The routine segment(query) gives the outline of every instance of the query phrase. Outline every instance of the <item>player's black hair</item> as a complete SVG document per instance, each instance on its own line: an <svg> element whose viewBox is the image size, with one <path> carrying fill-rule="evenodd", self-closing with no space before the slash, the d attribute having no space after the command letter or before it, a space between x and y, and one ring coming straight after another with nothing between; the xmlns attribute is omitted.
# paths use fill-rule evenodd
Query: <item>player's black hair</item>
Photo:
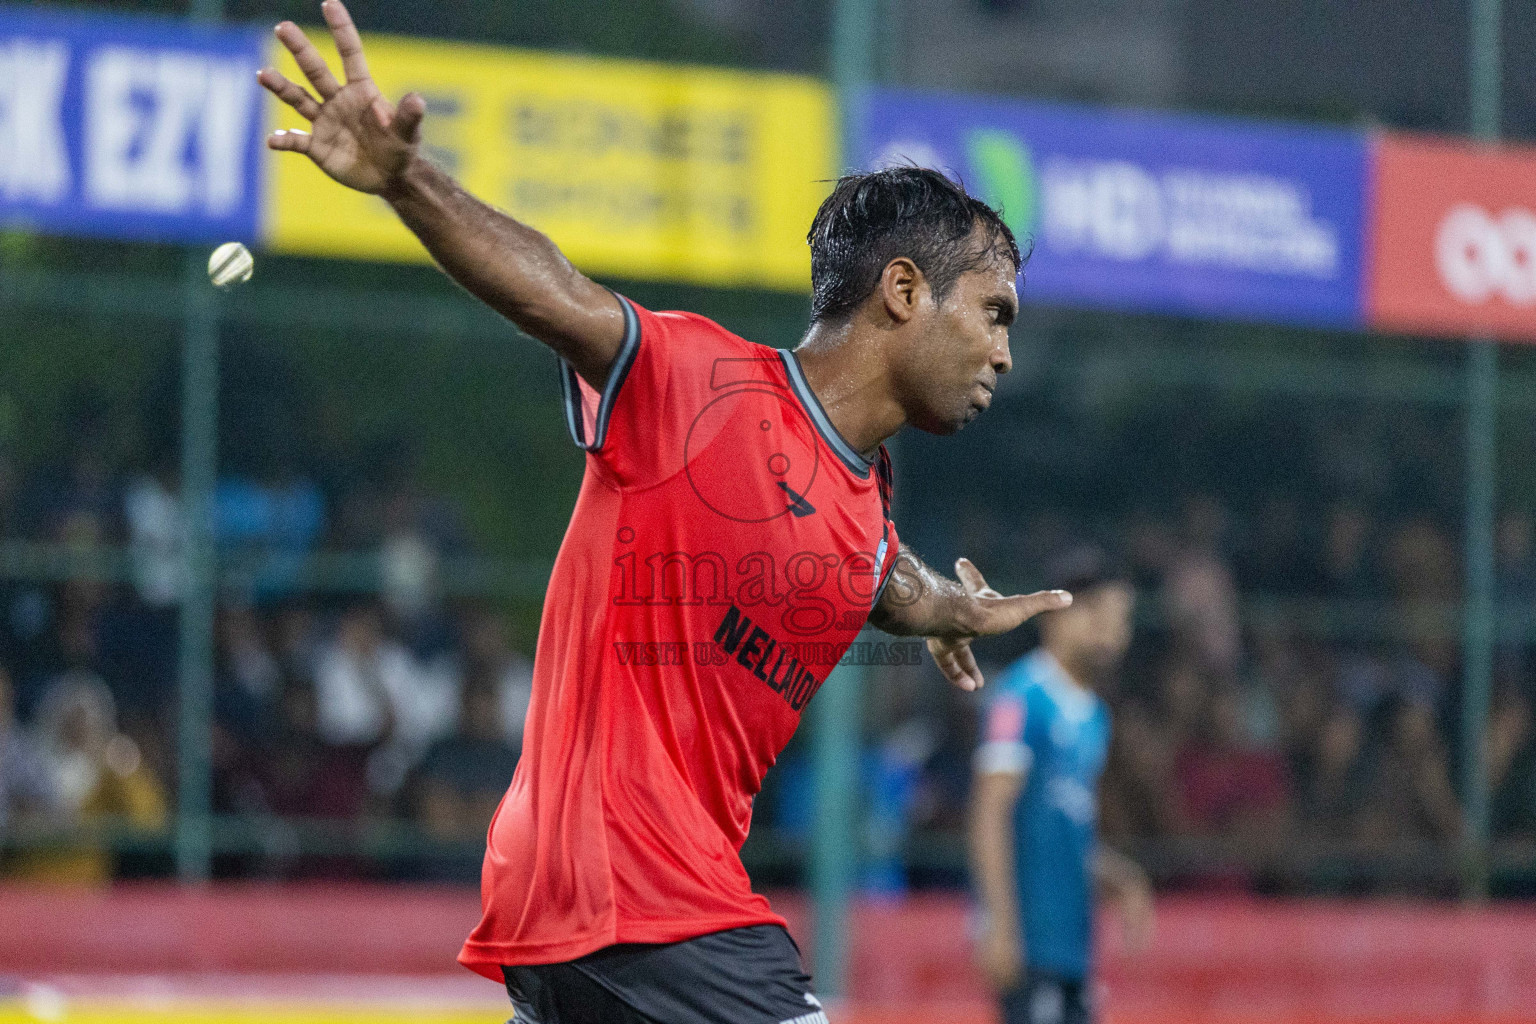
<svg viewBox="0 0 1536 1024"><path fill-rule="evenodd" d="M1006 256L1017 274L1024 261L1014 235L994 209L966 192L963 186L935 170L913 166L899 166L877 171L843 176L818 211L807 236L812 256L812 321L836 321L849 315L876 287L885 268L893 258L909 257L927 279L936 302L942 302L960 276ZM978 225L983 229L979 245L973 236Z"/></svg>
<svg viewBox="0 0 1536 1024"><path fill-rule="evenodd" d="M1068 549L1049 560L1045 568L1044 582L1047 587L1065 590L1075 595L1084 594L1098 587L1109 584L1129 583L1131 578L1127 566L1104 548L1093 544L1083 544Z"/></svg>

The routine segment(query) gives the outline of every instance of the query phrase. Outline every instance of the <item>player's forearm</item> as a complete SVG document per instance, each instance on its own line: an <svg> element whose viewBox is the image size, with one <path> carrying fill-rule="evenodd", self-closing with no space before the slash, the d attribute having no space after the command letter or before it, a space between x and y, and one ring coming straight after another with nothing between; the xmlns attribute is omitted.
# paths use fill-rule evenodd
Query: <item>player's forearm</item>
<svg viewBox="0 0 1536 1024"><path fill-rule="evenodd" d="M601 387L622 339L624 316L609 292L581 274L547 236L483 203L426 160L417 157L384 196L396 213L451 278L528 334L560 353L593 387Z"/></svg>
<svg viewBox="0 0 1536 1024"><path fill-rule="evenodd" d="M969 825L969 849L972 873L977 895L990 927L1003 930L1016 936L1019 930L1016 892L1013 874L1014 854L1011 818L1011 808L983 794L973 807ZM978 779L978 787L985 785Z"/></svg>
<svg viewBox="0 0 1536 1024"><path fill-rule="evenodd" d="M944 639L958 639L975 635L975 603L960 583L944 576L925 563L903 543L891 579L871 616L871 625L893 635L934 637Z"/></svg>

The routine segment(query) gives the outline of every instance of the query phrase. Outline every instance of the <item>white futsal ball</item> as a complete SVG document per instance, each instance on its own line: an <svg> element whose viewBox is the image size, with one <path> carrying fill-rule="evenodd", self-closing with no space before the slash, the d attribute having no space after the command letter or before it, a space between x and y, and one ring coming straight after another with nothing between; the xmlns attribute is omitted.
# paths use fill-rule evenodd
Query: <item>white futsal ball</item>
<svg viewBox="0 0 1536 1024"><path fill-rule="evenodd" d="M252 276L254 268L254 259L249 250L241 242L228 242L221 245L211 254L208 264L208 274L211 281L216 287L225 288L248 281Z"/></svg>

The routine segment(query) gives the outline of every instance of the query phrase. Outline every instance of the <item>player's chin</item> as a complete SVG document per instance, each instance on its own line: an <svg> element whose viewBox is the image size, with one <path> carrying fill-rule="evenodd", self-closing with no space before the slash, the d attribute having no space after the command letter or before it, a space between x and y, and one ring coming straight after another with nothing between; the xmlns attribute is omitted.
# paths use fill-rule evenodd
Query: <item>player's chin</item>
<svg viewBox="0 0 1536 1024"><path fill-rule="evenodd" d="M944 409L930 409L919 415L909 414L909 425L928 433L941 436L951 435L959 431L974 420L986 407L986 403L977 401L972 397L968 397Z"/></svg>
<svg viewBox="0 0 1536 1024"><path fill-rule="evenodd" d="M974 400L969 403L964 411L960 416L954 429L957 431L977 419L990 405L989 395L987 400L978 401Z"/></svg>
<svg viewBox="0 0 1536 1024"><path fill-rule="evenodd" d="M975 418L975 412L969 410L962 414L942 419L936 419L922 425L918 428L928 433L941 436L953 435L962 429Z"/></svg>
<svg viewBox="0 0 1536 1024"><path fill-rule="evenodd" d="M948 419L942 429L933 432L938 434L949 435L958 432L978 418L984 410L983 406L970 404L963 410Z"/></svg>
<svg viewBox="0 0 1536 1024"><path fill-rule="evenodd" d="M992 390L984 385L978 384L968 394L966 400L966 408L964 413L962 426L974 420L989 408L992 402L993 394Z"/></svg>
<svg viewBox="0 0 1536 1024"><path fill-rule="evenodd" d="M945 436L953 434L963 426L965 421L952 416L944 415L926 415L919 417L909 415L908 425L918 430L932 435Z"/></svg>

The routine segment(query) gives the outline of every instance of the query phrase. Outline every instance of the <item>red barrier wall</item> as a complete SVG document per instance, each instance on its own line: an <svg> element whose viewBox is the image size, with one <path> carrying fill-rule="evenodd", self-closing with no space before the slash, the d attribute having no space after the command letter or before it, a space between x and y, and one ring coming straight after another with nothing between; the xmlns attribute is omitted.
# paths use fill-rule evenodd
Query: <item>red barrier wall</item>
<svg viewBox="0 0 1536 1024"><path fill-rule="evenodd" d="M1105 921L1102 977L1110 1022L1414 1020L1419 1021L1536 1021L1536 908L1464 909L1450 906L1372 903L1286 903L1183 898L1162 901L1154 950L1131 958L1119 950L1113 921ZM239 885L184 892L170 887L127 886L105 891L0 888L0 975L212 972L390 974L458 973L452 957L479 914L477 893L458 889ZM851 996L865 1007L950 1006L956 1021L985 1019L988 995L969 962L965 901L951 895L859 906L855 917ZM804 901L788 895L774 901L801 937L810 935Z"/></svg>
<svg viewBox="0 0 1536 1024"><path fill-rule="evenodd" d="M479 892L461 888L438 889L404 886L306 886L225 885L184 891L173 887L130 885L101 890L0 887L0 972L130 973L208 971L235 972L328 972L376 974L425 974L464 971L454 960L460 945L480 916Z"/></svg>
<svg viewBox="0 0 1536 1024"><path fill-rule="evenodd" d="M1455 906L1346 902L1271 902L1182 898L1161 901L1155 944L1149 952L1131 957L1121 950L1115 920L1106 917L1100 929L1103 997L1110 1021L1326 1021L1371 1019L1385 1021L1536 1020L1536 908L1466 910ZM916 999L971 1001L986 997L983 985L969 961L964 902L951 898L923 899L891 907L863 906L857 918L852 966L855 997L888 1005Z"/></svg>

